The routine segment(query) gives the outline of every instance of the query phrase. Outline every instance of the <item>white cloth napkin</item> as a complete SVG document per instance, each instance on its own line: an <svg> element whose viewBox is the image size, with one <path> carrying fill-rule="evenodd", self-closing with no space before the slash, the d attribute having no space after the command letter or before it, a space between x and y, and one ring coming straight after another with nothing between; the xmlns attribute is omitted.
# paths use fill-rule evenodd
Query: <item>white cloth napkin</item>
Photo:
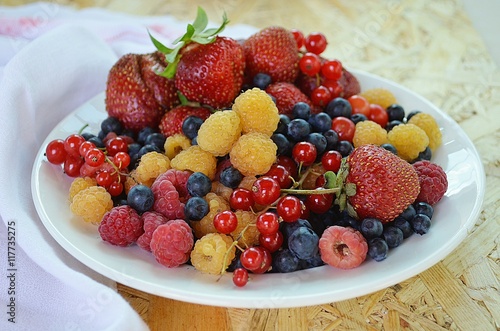
<svg viewBox="0 0 500 331"><path fill-rule="evenodd" d="M104 90L108 71L120 56L128 52L143 53L155 50L147 34L147 28L166 44L185 31L185 24L170 17L138 17L115 13L95 8L79 11L52 3L37 3L20 7L0 7L0 219L0 234L0 296L2 304L0 311L0 330L144 330L148 328L140 317L116 291L114 282L86 267L63 250L45 229L38 216L32 200L30 177L35 156L46 136L61 119L84 102ZM229 27L225 34L237 38L248 36L255 29L245 26ZM8 242L15 242L15 265L9 265L8 253ZM14 299L15 310L9 306Z"/></svg>

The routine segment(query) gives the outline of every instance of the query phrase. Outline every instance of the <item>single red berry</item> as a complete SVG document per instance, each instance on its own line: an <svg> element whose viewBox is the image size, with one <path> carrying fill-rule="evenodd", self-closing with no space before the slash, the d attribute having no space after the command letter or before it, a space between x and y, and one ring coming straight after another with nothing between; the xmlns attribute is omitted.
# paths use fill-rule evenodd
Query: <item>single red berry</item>
<svg viewBox="0 0 500 331"><path fill-rule="evenodd" d="M342 64L340 61L336 60L331 60L324 62L321 69L321 73L325 76L326 79L337 81L338 80L342 77Z"/></svg>
<svg viewBox="0 0 500 331"><path fill-rule="evenodd" d="M385 128L388 122L388 114L386 110L381 106L377 104L370 104L369 108L369 112L368 119L379 124L382 128Z"/></svg>
<svg viewBox="0 0 500 331"><path fill-rule="evenodd" d="M317 87L311 92L311 100L314 105L321 107L326 107L326 106L333 98L332 99L332 94L328 88L322 85L321 85Z"/></svg>
<svg viewBox="0 0 500 331"><path fill-rule="evenodd" d="M362 114L366 116L367 117L369 116L370 110L369 108L370 104L367 99L362 96L358 95L353 95L347 99L350 104L352 108L352 114Z"/></svg>
<svg viewBox="0 0 500 331"><path fill-rule="evenodd" d="M298 220L301 216L304 206L302 202L296 197L292 195L288 195L283 197L278 201L277 208L278 215L286 222L294 222Z"/></svg>
<svg viewBox="0 0 500 331"><path fill-rule="evenodd" d="M272 262L272 258L271 253L267 248L259 246L255 247L262 252L263 256L263 262L262 262L260 267L254 270L252 270L253 273L258 274L262 274L268 271L271 266Z"/></svg>
<svg viewBox="0 0 500 331"><path fill-rule="evenodd" d="M128 147L127 143L123 138L119 137L114 137L116 138L109 139L106 143L106 149L108 153L109 156L113 156L115 155L119 152L126 152L128 151Z"/></svg>
<svg viewBox="0 0 500 331"><path fill-rule="evenodd" d="M80 146L85 140L81 135L77 134L71 134L65 139L64 143L64 147L67 153L73 156L80 156L79 150Z"/></svg>
<svg viewBox="0 0 500 331"><path fill-rule="evenodd" d="M310 210L311 211L318 214L322 214L329 210L333 203L334 195L332 194L323 194L320 193L316 194L311 194L307 196L306 201L306 205Z"/></svg>
<svg viewBox="0 0 500 331"><path fill-rule="evenodd" d="M84 164L84 160L80 157L78 156L68 155L65 160L64 163L64 171L68 177L78 177L80 174L80 170L83 164Z"/></svg>
<svg viewBox="0 0 500 331"><path fill-rule="evenodd" d="M312 164L313 164L317 156L317 152L316 148L312 143L306 142L298 142L294 147L292 151L292 155L294 160L298 163L300 164L301 162L304 166L308 166Z"/></svg>
<svg viewBox="0 0 500 331"><path fill-rule="evenodd" d="M126 169L129 165L131 161L131 159L128 153L124 152L119 152L115 154L113 163L120 169Z"/></svg>
<svg viewBox="0 0 500 331"><path fill-rule="evenodd" d="M286 168L286 169L293 178L296 178L298 171L296 162L290 157L282 155L279 155L277 159L277 164L282 166Z"/></svg>
<svg viewBox="0 0 500 331"><path fill-rule="evenodd" d="M255 203L262 205L269 205L276 201L280 195L280 187L278 182L270 177L264 176L259 178L253 183L252 188L252 193Z"/></svg>
<svg viewBox="0 0 500 331"><path fill-rule="evenodd" d="M322 83L322 85L326 87L330 91L332 99L337 98L335 97L340 97L344 90L344 88L342 84L340 84L340 82L336 80L324 80Z"/></svg>
<svg viewBox="0 0 500 331"><path fill-rule="evenodd" d="M67 155L67 153L64 146L64 141L61 139L55 139L48 143L46 147L45 155L47 158L48 162L59 165L64 163L66 159Z"/></svg>
<svg viewBox="0 0 500 331"><path fill-rule="evenodd" d="M304 54L301 58L299 62L299 67L301 71L305 74L309 76L314 76L318 74L320 72L321 68L321 61L318 55L317 55L313 53L309 52Z"/></svg>
<svg viewBox="0 0 500 331"><path fill-rule="evenodd" d="M342 159L342 156L339 151L331 150L323 154L322 159L321 158L322 165L326 172L327 171L333 171L335 174L339 171Z"/></svg>
<svg viewBox="0 0 500 331"><path fill-rule="evenodd" d="M264 261L264 252L256 247L250 247L248 248L247 248L241 253L240 260L241 263L244 268L251 271L259 269Z"/></svg>
<svg viewBox="0 0 500 331"><path fill-rule="evenodd" d="M89 166L96 167L101 166L105 161L106 156L105 155L100 149L96 148L91 148L93 149L88 150L86 154L85 155L85 163L89 165Z"/></svg>
<svg viewBox="0 0 500 331"><path fill-rule="evenodd" d="M108 193L112 196L119 196L123 191L124 187L122 183L120 182L115 181L111 183L107 189Z"/></svg>
<svg viewBox="0 0 500 331"><path fill-rule="evenodd" d="M273 164L270 169L265 175L270 177L276 180L279 184L281 188L285 189L291 187L292 183L292 179L289 172L284 166L277 164Z"/></svg>
<svg viewBox="0 0 500 331"><path fill-rule="evenodd" d="M260 245L266 248L272 253L280 249L283 243L284 239L283 235L281 231L277 231L276 233L272 234L264 235L266 234L260 234L259 237L259 241Z"/></svg>
<svg viewBox="0 0 500 331"><path fill-rule="evenodd" d="M89 141L85 141L80 145L79 149L79 153L81 157L85 157L86 153L91 149L96 148L95 144Z"/></svg>
<svg viewBox="0 0 500 331"><path fill-rule="evenodd" d="M291 31L293 35L295 40L297 43L297 47L298 49L302 48L305 44L305 38L303 34L300 30L296 29L292 29Z"/></svg>
<svg viewBox="0 0 500 331"><path fill-rule="evenodd" d="M230 202L230 205L233 210L240 210L249 211L254 205L254 201L252 193L250 190L243 188L236 188L231 194L229 202Z"/></svg>
<svg viewBox="0 0 500 331"><path fill-rule="evenodd" d="M320 54L326 49L327 45L327 40L325 36L325 35L320 32L312 32L306 37L305 44L306 50L315 54Z"/></svg>
<svg viewBox="0 0 500 331"><path fill-rule="evenodd" d="M279 229L279 221L278 216L274 213L270 212L266 212L264 213L259 215L256 220L256 226L258 230L261 234L268 235L270 235L276 233Z"/></svg>
<svg viewBox="0 0 500 331"><path fill-rule="evenodd" d="M114 179L108 171L101 171L96 174L95 178L97 182L97 184L101 186L106 188L110 186L113 183Z"/></svg>
<svg viewBox="0 0 500 331"><path fill-rule="evenodd" d="M247 284L248 280L249 277L248 272L245 268L238 268L233 271L233 282L236 286L241 287L245 286Z"/></svg>
<svg viewBox="0 0 500 331"><path fill-rule="evenodd" d="M339 140L343 140L351 142L354 136L355 130L355 123L348 118L344 117L335 117L332 121L332 130L333 130L338 133L339 139Z"/></svg>
<svg viewBox="0 0 500 331"><path fill-rule="evenodd" d="M228 234L234 231L236 228L238 224L238 220L236 215L234 212L227 210L229 211L223 211L217 214L216 215L213 220L213 224L217 231L223 234Z"/></svg>
<svg viewBox="0 0 500 331"><path fill-rule="evenodd" d="M324 187L325 183L326 185L326 180L324 175L323 174L319 176L318 176L315 182L315 186L316 188L320 188Z"/></svg>

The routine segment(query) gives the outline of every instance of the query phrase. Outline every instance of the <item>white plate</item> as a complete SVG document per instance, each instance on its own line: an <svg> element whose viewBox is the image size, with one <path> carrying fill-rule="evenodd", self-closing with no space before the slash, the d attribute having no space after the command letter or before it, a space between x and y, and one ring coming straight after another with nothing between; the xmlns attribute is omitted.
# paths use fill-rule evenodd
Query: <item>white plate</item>
<svg viewBox="0 0 500 331"><path fill-rule="evenodd" d="M401 246L390 251L388 258L381 263L368 259L359 267L349 271L339 270L326 266L285 274L252 275L251 281L243 288L234 287L230 273L220 278L200 273L190 266L168 269L157 263L151 254L136 246L125 248L112 246L102 241L95 226L86 224L70 213L67 195L71 180L62 173L61 168L48 163L43 156L45 146L51 140L64 137L76 132L85 124L90 124L90 132L98 132L100 123L106 116L104 108L104 94L99 95L72 113L58 124L48 136L36 158L32 174L32 192L35 205L42 221L49 232L61 246L77 259L96 271L116 281L131 287L160 296L194 303L230 307L259 308L278 308L315 305L343 300L367 294L403 281L425 270L441 260L462 242L473 226L480 212L484 195L485 181L484 171L476 149L457 123L425 99L401 86L376 76L353 70L363 89L381 87L391 90L407 111L418 109L431 114L436 118L443 132L443 144L434 155L433 160L444 168L448 176L449 187L445 197L436 206L431 229L425 236L414 235L404 241Z"/></svg>

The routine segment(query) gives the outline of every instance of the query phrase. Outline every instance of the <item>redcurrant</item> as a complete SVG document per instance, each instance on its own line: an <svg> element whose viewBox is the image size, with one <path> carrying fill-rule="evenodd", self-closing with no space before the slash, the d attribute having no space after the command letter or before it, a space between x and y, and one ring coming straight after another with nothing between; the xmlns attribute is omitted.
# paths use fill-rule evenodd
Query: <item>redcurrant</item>
<svg viewBox="0 0 500 331"><path fill-rule="evenodd" d="M238 268L233 271L233 282L236 286L241 287L245 286L247 284L248 280L249 277L248 272L245 268Z"/></svg>
<svg viewBox="0 0 500 331"><path fill-rule="evenodd" d="M252 195L255 203L262 205L270 205L278 199L280 195L280 187L278 182L270 177L264 176L259 178L253 183L252 188Z"/></svg>
<svg viewBox="0 0 500 331"><path fill-rule="evenodd" d="M298 163L300 164L301 162L304 166L308 166L312 164L313 164L317 156L317 152L316 148L312 143L306 142L298 142L294 147L292 151L292 155L294 160Z"/></svg>
<svg viewBox="0 0 500 331"><path fill-rule="evenodd" d="M289 188L292 184L292 179L290 176L289 172L284 166L277 164L273 164L270 169L265 175L270 177L276 180L282 189Z"/></svg>
<svg viewBox="0 0 500 331"><path fill-rule="evenodd" d="M64 163L66 159L67 155L67 153L64 147L64 141L61 139L55 139L47 144L45 154L49 163L59 165Z"/></svg>
<svg viewBox="0 0 500 331"><path fill-rule="evenodd" d="M93 167L97 167L101 165L105 162L106 157L104 153L100 149L96 148L91 148L93 149L88 150L86 154L85 155L85 161L88 165Z"/></svg>
<svg viewBox="0 0 500 331"><path fill-rule="evenodd" d="M276 233L279 229L279 221L278 216L274 213L270 212L266 212L262 214L260 214L257 218L256 223L256 227L257 229L261 234L268 235Z"/></svg>
<svg viewBox="0 0 500 331"><path fill-rule="evenodd" d="M327 40L325 36L325 35L320 32L312 32L306 37L305 42L305 46L307 50L308 51L318 55L320 54L326 49L327 45Z"/></svg>
<svg viewBox="0 0 500 331"><path fill-rule="evenodd" d="M362 96L358 95L353 95L348 98L348 102L349 102L352 108L352 114L362 114L368 117L370 112L369 108L370 104L367 99Z"/></svg>
<svg viewBox="0 0 500 331"><path fill-rule="evenodd" d="M260 245L266 248L272 253L276 251L282 246L284 239L283 235L281 231L277 231L276 233L267 235L261 234L259 236L259 241Z"/></svg>
<svg viewBox="0 0 500 331"><path fill-rule="evenodd" d="M303 203L296 196L288 195L283 197L278 201L277 208L278 215L286 222L294 222L298 220L302 214L302 210L304 207Z"/></svg>
<svg viewBox="0 0 500 331"><path fill-rule="evenodd" d="M235 210L240 210L249 211L254 205L254 201L252 193L250 190L243 188L238 188L234 189L230 196L230 200L229 200L231 208Z"/></svg>
<svg viewBox="0 0 500 331"><path fill-rule="evenodd" d="M242 252L240 257L240 261L243 267L248 270L253 271L259 269L262 265L264 261L264 252L256 247L250 247L248 248L247 248Z"/></svg>
<svg viewBox="0 0 500 331"><path fill-rule="evenodd" d="M338 133L339 140L343 140L351 142L354 136L355 130L355 124L348 118L340 116L341 117L335 117L332 121L332 130L333 130Z"/></svg>
<svg viewBox="0 0 500 331"><path fill-rule="evenodd" d="M340 152L334 150L330 150L323 154L321 161L325 171L332 171L336 173L337 173L340 168L341 163L342 159L342 154L341 156Z"/></svg>
<svg viewBox="0 0 500 331"><path fill-rule="evenodd" d="M238 220L236 215L234 212L227 210L228 211L223 211L216 214L213 220L213 224L217 231L223 234L228 234L234 231L236 228L238 224Z"/></svg>
<svg viewBox="0 0 500 331"><path fill-rule="evenodd" d="M322 85L320 85L313 90L310 97L313 104L320 107L326 107L326 106L332 99L332 94L328 88Z"/></svg>
<svg viewBox="0 0 500 331"><path fill-rule="evenodd" d="M335 81L340 79L342 75L342 64L340 61L336 60L331 60L324 62L321 69L321 73L325 76L326 79Z"/></svg>
<svg viewBox="0 0 500 331"><path fill-rule="evenodd" d="M370 113L369 111L368 119L379 124L382 128L385 128L388 122L388 114L386 110L381 106L377 104L370 104L369 109Z"/></svg>
<svg viewBox="0 0 500 331"><path fill-rule="evenodd" d="M321 61L318 55L309 52L304 54L301 58L299 62L299 67L301 71L305 74L309 76L314 76L320 72L321 68Z"/></svg>

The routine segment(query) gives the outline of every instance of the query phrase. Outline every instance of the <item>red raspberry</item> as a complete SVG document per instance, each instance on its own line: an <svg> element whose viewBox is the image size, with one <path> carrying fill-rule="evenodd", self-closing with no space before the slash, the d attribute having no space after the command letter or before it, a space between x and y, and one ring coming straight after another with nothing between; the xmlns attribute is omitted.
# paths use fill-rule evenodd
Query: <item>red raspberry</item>
<svg viewBox="0 0 500 331"><path fill-rule="evenodd" d="M151 186L154 196L155 201L154 203L153 210L162 214L170 220L173 219L184 219L184 203L189 197L186 185L190 172L171 169L167 171L158 177Z"/></svg>
<svg viewBox="0 0 500 331"><path fill-rule="evenodd" d="M150 244L152 237L153 233L157 227L168 222L168 219L163 215L159 213L155 212L145 212L141 217L143 224L144 233L137 239L137 245L144 249L144 250L151 251Z"/></svg>
<svg viewBox="0 0 500 331"><path fill-rule="evenodd" d="M448 186L447 176L443 169L438 165L426 160L414 162L413 166L417 172L419 178L420 188L420 192L416 200L419 202L425 202L431 205L435 204L441 200L447 190Z"/></svg>
<svg viewBox="0 0 500 331"><path fill-rule="evenodd" d="M124 247L133 244L144 232L142 219L135 210L127 205L115 207L110 211L104 215L102 221L99 226L98 230L103 240L115 245Z"/></svg>
<svg viewBox="0 0 500 331"><path fill-rule="evenodd" d="M168 179L174 186L179 193L182 202L186 202L189 198L189 194L187 188L187 183L188 179L192 173L191 171L171 169L166 171L166 172L159 176L160 180L163 179Z"/></svg>
<svg viewBox="0 0 500 331"><path fill-rule="evenodd" d="M167 222L167 223L159 226L153 233L150 246L153 254L159 263L170 268L178 266L187 262L194 243L194 239L191 228L189 226L184 220L176 219Z"/></svg>
<svg viewBox="0 0 500 331"><path fill-rule="evenodd" d="M331 226L326 229L319 241L319 247L322 260L331 266L343 269L350 269L359 266L366 258L368 247L366 240L360 232L349 227Z"/></svg>

